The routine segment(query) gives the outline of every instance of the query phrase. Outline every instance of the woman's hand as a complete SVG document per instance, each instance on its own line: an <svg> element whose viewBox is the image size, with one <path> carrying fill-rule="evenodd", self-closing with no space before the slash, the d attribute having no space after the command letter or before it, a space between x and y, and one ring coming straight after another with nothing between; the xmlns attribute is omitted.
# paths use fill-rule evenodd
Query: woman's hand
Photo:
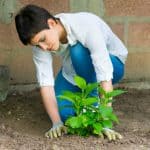
<svg viewBox="0 0 150 150"><path fill-rule="evenodd" d="M103 131L102 131L105 136L111 141L111 140L122 139L123 138L122 135L117 132L113 130L108 128L104 128Z"/></svg>
<svg viewBox="0 0 150 150"><path fill-rule="evenodd" d="M67 127L65 126L64 125L62 121L61 121L59 122L58 122L54 124L53 125L53 126L50 130L45 133L45 136L48 138L52 138L50 139L54 138L57 138L65 134L67 134Z"/></svg>

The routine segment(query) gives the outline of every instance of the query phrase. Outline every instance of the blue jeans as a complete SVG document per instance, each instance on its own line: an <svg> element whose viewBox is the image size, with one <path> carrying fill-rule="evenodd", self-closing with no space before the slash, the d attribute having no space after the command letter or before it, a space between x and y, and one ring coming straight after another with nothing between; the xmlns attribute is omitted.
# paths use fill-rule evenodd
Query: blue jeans
<svg viewBox="0 0 150 150"><path fill-rule="evenodd" d="M78 42L76 45L72 46L70 46L70 54L73 66L77 75L78 75L84 78L88 84L89 83L96 82L96 74L92 62L89 50L88 49L84 47ZM62 74L62 70L61 69L57 76L55 82L55 90L56 96L61 95L63 91L68 90L74 92L80 91L78 87L73 85L64 78ZM113 74L113 78L112 82L113 84L118 83L119 80L123 77L124 73L124 65L116 56L110 55L110 58L112 62L114 71ZM58 108L59 106L59 111L62 121L64 121L70 116L74 116L75 114L74 110L71 108L65 108L61 109L61 107L67 105L71 105L71 103L66 100L59 100L59 98L57 98ZM90 94L93 95L95 96L98 95L97 91L92 91L94 92Z"/></svg>

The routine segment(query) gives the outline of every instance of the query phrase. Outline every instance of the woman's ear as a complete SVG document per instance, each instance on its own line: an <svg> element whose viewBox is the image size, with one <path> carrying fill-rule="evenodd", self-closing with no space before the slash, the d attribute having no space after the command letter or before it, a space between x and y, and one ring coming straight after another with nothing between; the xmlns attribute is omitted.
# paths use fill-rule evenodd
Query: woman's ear
<svg viewBox="0 0 150 150"><path fill-rule="evenodd" d="M47 21L49 28L53 28L56 24L56 21L52 19L48 19Z"/></svg>

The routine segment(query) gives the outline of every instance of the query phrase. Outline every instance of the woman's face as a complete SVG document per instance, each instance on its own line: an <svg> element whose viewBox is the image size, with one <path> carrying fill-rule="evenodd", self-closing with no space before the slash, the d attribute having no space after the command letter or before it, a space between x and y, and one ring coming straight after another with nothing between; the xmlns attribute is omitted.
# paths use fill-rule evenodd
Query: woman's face
<svg viewBox="0 0 150 150"><path fill-rule="evenodd" d="M31 40L31 45L35 45L40 47L42 49L48 51L56 51L59 47L59 37L57 33L54 29L47 29L43 30L35 35Z"/></svg>
<svg viewBox="0 0 150 150"><path fill-rule="evenodd" d="M51 19L49 23L48 21L49 29L45 29L36 34L31 40L31 45L39 46L42 49L48 51L55 51L59 49L59 45L60 39L59 34L60 36L58 29L58 25L55 21Z"/></svg>

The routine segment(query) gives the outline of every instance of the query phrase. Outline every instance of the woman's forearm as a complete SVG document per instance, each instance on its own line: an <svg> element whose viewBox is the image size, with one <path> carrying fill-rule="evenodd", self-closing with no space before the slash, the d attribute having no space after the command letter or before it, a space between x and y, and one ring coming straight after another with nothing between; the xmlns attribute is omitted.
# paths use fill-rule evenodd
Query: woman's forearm
<svg viewBox="0 0 150 150"><path fill-rule="evenodd" d="M48 114L51 119L51 121L54 123L52 124L59 122L61 119L59 113L56 99L54 89L52 86L44 86L46 87L41 87L40 91L41 93L42 98L44 106Z"/></svg>
<svg viewBox="0 0 150 150"><path fill-rule="evenodd" d="M113 91L113 87L111 79L110 81L103 81L101 82L101 86L106 92L110 92ZM109 103L108 106L112 106L112 103Z"/></svg>
<svg viewBox="0 0 150 150"><path fill-rule="evenodd" d="M102 81L101 84L102 88L107 92L109 92L113 91L113 87L111 79L110 81Z"/></svg>

